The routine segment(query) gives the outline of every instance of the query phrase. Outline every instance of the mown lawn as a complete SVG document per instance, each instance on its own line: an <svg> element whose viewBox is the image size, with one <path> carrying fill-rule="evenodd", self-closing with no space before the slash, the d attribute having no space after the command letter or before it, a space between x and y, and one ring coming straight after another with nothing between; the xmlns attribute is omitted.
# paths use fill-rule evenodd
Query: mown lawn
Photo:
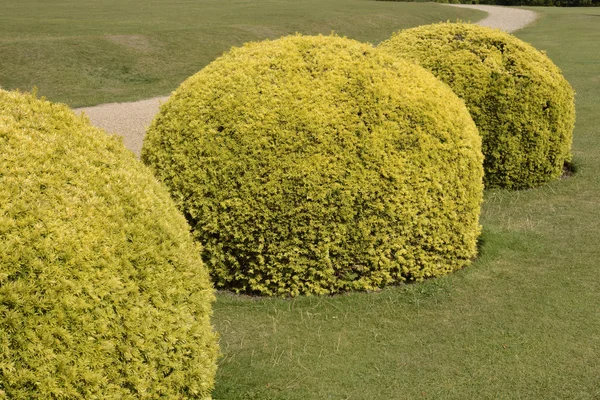
<svg viewBox="0 0 600 400"><path fill-rule="evenodd" d="M516 35L549 53L577 91L578 118L574 144L574 160L579 170L574 176L534 190L514 192L487 191L482 218L483 232L481 255L471 267L441 279L387 289L377 293L356 293L335 297L262 300L219 294L214 321L221 335L222 357L217 378L216 399L463 399L600 399L600 162L600 125L597 118L600 107L600 13L598 9L542 8L539 21Z"/></svg>
<svg viewBox="0 0 600 400"><path fill-rule="evenodd" d="M600 125L597 121L600 104L600 11L596 9L540 8L541 18L533 25L516 35L549 53L576 89L578 117L574 145L574 160L579 170L574 176L534 190L515 192L487 191L482 218L483 232L480 258L469 268L444 278L387 289L377 293L354 293L342 296L297 298L293 300L248 298L219 293L213 321L221 336L221 358L214 399L300 399L600 399ZM231 45L294 32L312 33L336 31L349 37L377 43L396 29L441 20L461 18L476 20L483 14L431 4L398 3L357 0L214 0L132 1L100 0L95 2L26 0L2 5L0 16L0 86L9 89L38 87L41 95L76 106L164 95Z"/></svg>
<svg viewBox="0 0 600 400"><path fill-rule="evenodd" d="M75 107L111 102L133 100L168 94L184 80L234 45L295 33L314 34L335 32L358 40L376 43L387 38L394 30L432 22L461 19L476 21L486 13L431 4L380 2L372 0L98 0L91 1L71 0L21 0L2 2L0 14L0 87L7 89L19 88L25 91L37 86L40 94Z"/></svg>

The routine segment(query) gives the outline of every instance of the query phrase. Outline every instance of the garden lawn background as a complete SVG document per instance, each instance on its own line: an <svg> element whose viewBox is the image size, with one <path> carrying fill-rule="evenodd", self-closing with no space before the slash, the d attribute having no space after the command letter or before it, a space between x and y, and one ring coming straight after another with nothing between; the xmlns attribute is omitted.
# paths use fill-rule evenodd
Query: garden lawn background
<svg viewBox="0 0 600 400"><path fill-rule="evenodd" d="M305 34L329 34L333 31L361 41L377 43L387 38L394 30L435 22L458 19L477 21L486 14L480 11L453 8L437 4L392 3L367 0L156 0L98 0L92 1L70 0L22 0L2 2L0 16L0 86L7 89L31 90L34 86L50 100L63 102L73 107L143 99L168 94L182 82L232 46L239 46L245 42L279 37L297 32Z"/></svg>
<svg viewBox="0 0 600 400"><path fill-rule="evenodd" d="M597 111L600 106L600 14L594 9L535 8L541 18L516 35L549 53L577 91L577 122L574 140L574 160L579 170L574 176L534 190L516 192L488 191L483 209L480 257L472 266L443 278L387 289L377 293L353 293L341 296L297 298L293 300L252 298L219 293L213 322L220 334L222 353L214 399L462 399L600 399L600 219L600 131ZM65 87L65 93L54 92L35 80L44 78L44 70L32 69L20 79L39 85L42 94L76 105L148 97L171 90L170 84L152 82L127 94L119 88L93 93L100 86L89 85L84 93L76 75L56 85ZM398 15L416 24L430 22L405 15L411 12L417 15L440 6L413 3L409 10L404 3L347 1L345 22L355 35L335 29L357 39L379 42L401 26L383 28L378 34L368 33L378 23L366 24L365 10L383 3L398 8ZM38 61L55 80L64 75L50 70L61 65L60 60L45 62L35 51L44 47L43 40L30 47L6 41L6 10L0 19L0 84L6 86L6 76L27 69L27 58L5 58L6 48ZM99 38L81 44L86 51L102 41L106 30L96 26L117 17L115 32L140 33L128 26L131 15L106 12L97 19L71 28L67 22L61 29L81 30L61 44L80 43L76 37L84 31L98 31ZM331 4L343 4L334 0L321 2L313 15L323 26L332 25ZM183 43L179 60L172 54L164 74L188 62ZM22 7L20 15L28 15L32 25L39 16L27 11L31 1L7 7ZM24 43L31 29L14 21L12 31L21 29ZM115 60L103 68L128 59L128 55L112 49ZM148 14L141 2L130 2L131 11ZM198 65L191 64L179 72L196 72ZM304 17L299 14L295 23L300 26ZM149 60L158 65L166 59ZM80 66L92 61L84 58ZM262 20L276 19L272 14Z"/></svg>

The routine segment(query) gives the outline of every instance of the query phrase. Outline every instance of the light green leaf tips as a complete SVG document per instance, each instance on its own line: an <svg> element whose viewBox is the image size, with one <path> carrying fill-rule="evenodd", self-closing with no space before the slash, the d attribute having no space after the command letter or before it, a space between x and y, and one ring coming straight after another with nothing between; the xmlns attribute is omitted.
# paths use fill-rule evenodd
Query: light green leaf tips
<svg viewBox="0 0 600 400"><path fill-rule="evenodd" d="M571 147L575 118L574 92L559 70L545 54L513 36L501 31L469 24L443 23L423 26L398 32L377 47L396 56L417 62L451 87L454 92L465 101L482 137L485 176L484 183L489 188L525 189L535 187L560 177L566 162L571 162Z"/></svg>
<svg viewBox="0 0 600 400"><path fill-rule="evenodd" d="M0 395L10 399L100 399L209 398L213 385L218 349L210 321L213 293L206 269L200 260L200 248L189 238L189 229L167 192L118 140L91 126L85 118L77 116L64 105L51 103L31 95L0 90Z"/></svg>
<svg viewBox="0 0 600 400"><path fill-rule="evenodd" d="M191 224L195 238L204 245L203 256L217 287L245 293L282 296L335 293L350 290L373 290L391 284L445 274L469 264L476 253L476 240L480 231L478 222L482 193L482 159L479 134L462 101L424 69L353 40L331 36L308 37L299 35L236 47L184 82L164 105L148 131L141 158L168 187L174 199Z"/></svg>

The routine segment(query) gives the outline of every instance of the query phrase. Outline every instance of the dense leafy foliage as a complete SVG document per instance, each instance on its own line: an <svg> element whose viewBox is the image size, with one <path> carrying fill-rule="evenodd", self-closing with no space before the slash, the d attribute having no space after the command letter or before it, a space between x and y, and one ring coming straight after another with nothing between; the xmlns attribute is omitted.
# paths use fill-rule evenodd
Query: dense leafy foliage
<svg viewBox="0 0 600 400"><path fill-rule="evenodd" d="M31 95L0 90L0 397L14 399L90 399L209 398L215 374L217 350L216 338L209 321L213 293L207 272L200 259L200 250L189 236L189 228L166 191L118 140L91 126L84 117L77 116L65 106L38 99Z"/></svg>
<svg viewBox="0 0 600 400"><path fill-rule="evenodd" d="M421 67L398 60L368 45L344 38L294 36L236 47L184 82L165 103L147 133L141 157L167 186L192 226L195 237L205 245L204 257L218 286L236 291L269 295L327 294L352 289L374 289L392 283L439 275L466 266L475 255L482 187L480 138L465 106L449 89Z"/></svg>
<svg viewBox="0 0 600 400"><path fill-rule="evenodd" d="M467 24L441 23L414 28L399 32L383 43L379 47L397 56L416 61L450 86L458 96L464 100L482 136L486 187L497 187L514 189L531 188L557 178L562 174L564 164L569 161L575 117L574 92L559 70L546 55L513 36L498 30Z"/></svg>

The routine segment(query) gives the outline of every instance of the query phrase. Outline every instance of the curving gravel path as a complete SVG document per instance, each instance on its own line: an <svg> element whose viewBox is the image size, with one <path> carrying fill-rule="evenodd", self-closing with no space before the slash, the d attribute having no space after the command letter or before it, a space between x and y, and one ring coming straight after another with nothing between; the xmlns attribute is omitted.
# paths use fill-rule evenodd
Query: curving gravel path
<svg viewBox="0 0 600 400"><path fill-rule="evenodd" d="M150 99L125 103L111 103L95 106L75 109L76 112L83 112L88 116L92 124L105 130L123 137L123 143L139 157L141 151L144 135L154 116L158 112L160 104L165 102L169 97L158 97ZM487 17L477 22L478 25L501 29L507 32L512 32L522 28L533 22L538 14L532 11L498 6L453 4L449 6L482 10L488 13Z"/></svg>
<svg viewBox="0 0 600 400"><path fill-rule="evenodd" d="M480 10L488 13L487 17L475 23L478 25L486 27L497 28L509 33L521 29L535 21L537 14L533 11L522 9L512 8L500 6L484 5L449 4L448 4L450 6L462 8L467 8Z"/></svg>

